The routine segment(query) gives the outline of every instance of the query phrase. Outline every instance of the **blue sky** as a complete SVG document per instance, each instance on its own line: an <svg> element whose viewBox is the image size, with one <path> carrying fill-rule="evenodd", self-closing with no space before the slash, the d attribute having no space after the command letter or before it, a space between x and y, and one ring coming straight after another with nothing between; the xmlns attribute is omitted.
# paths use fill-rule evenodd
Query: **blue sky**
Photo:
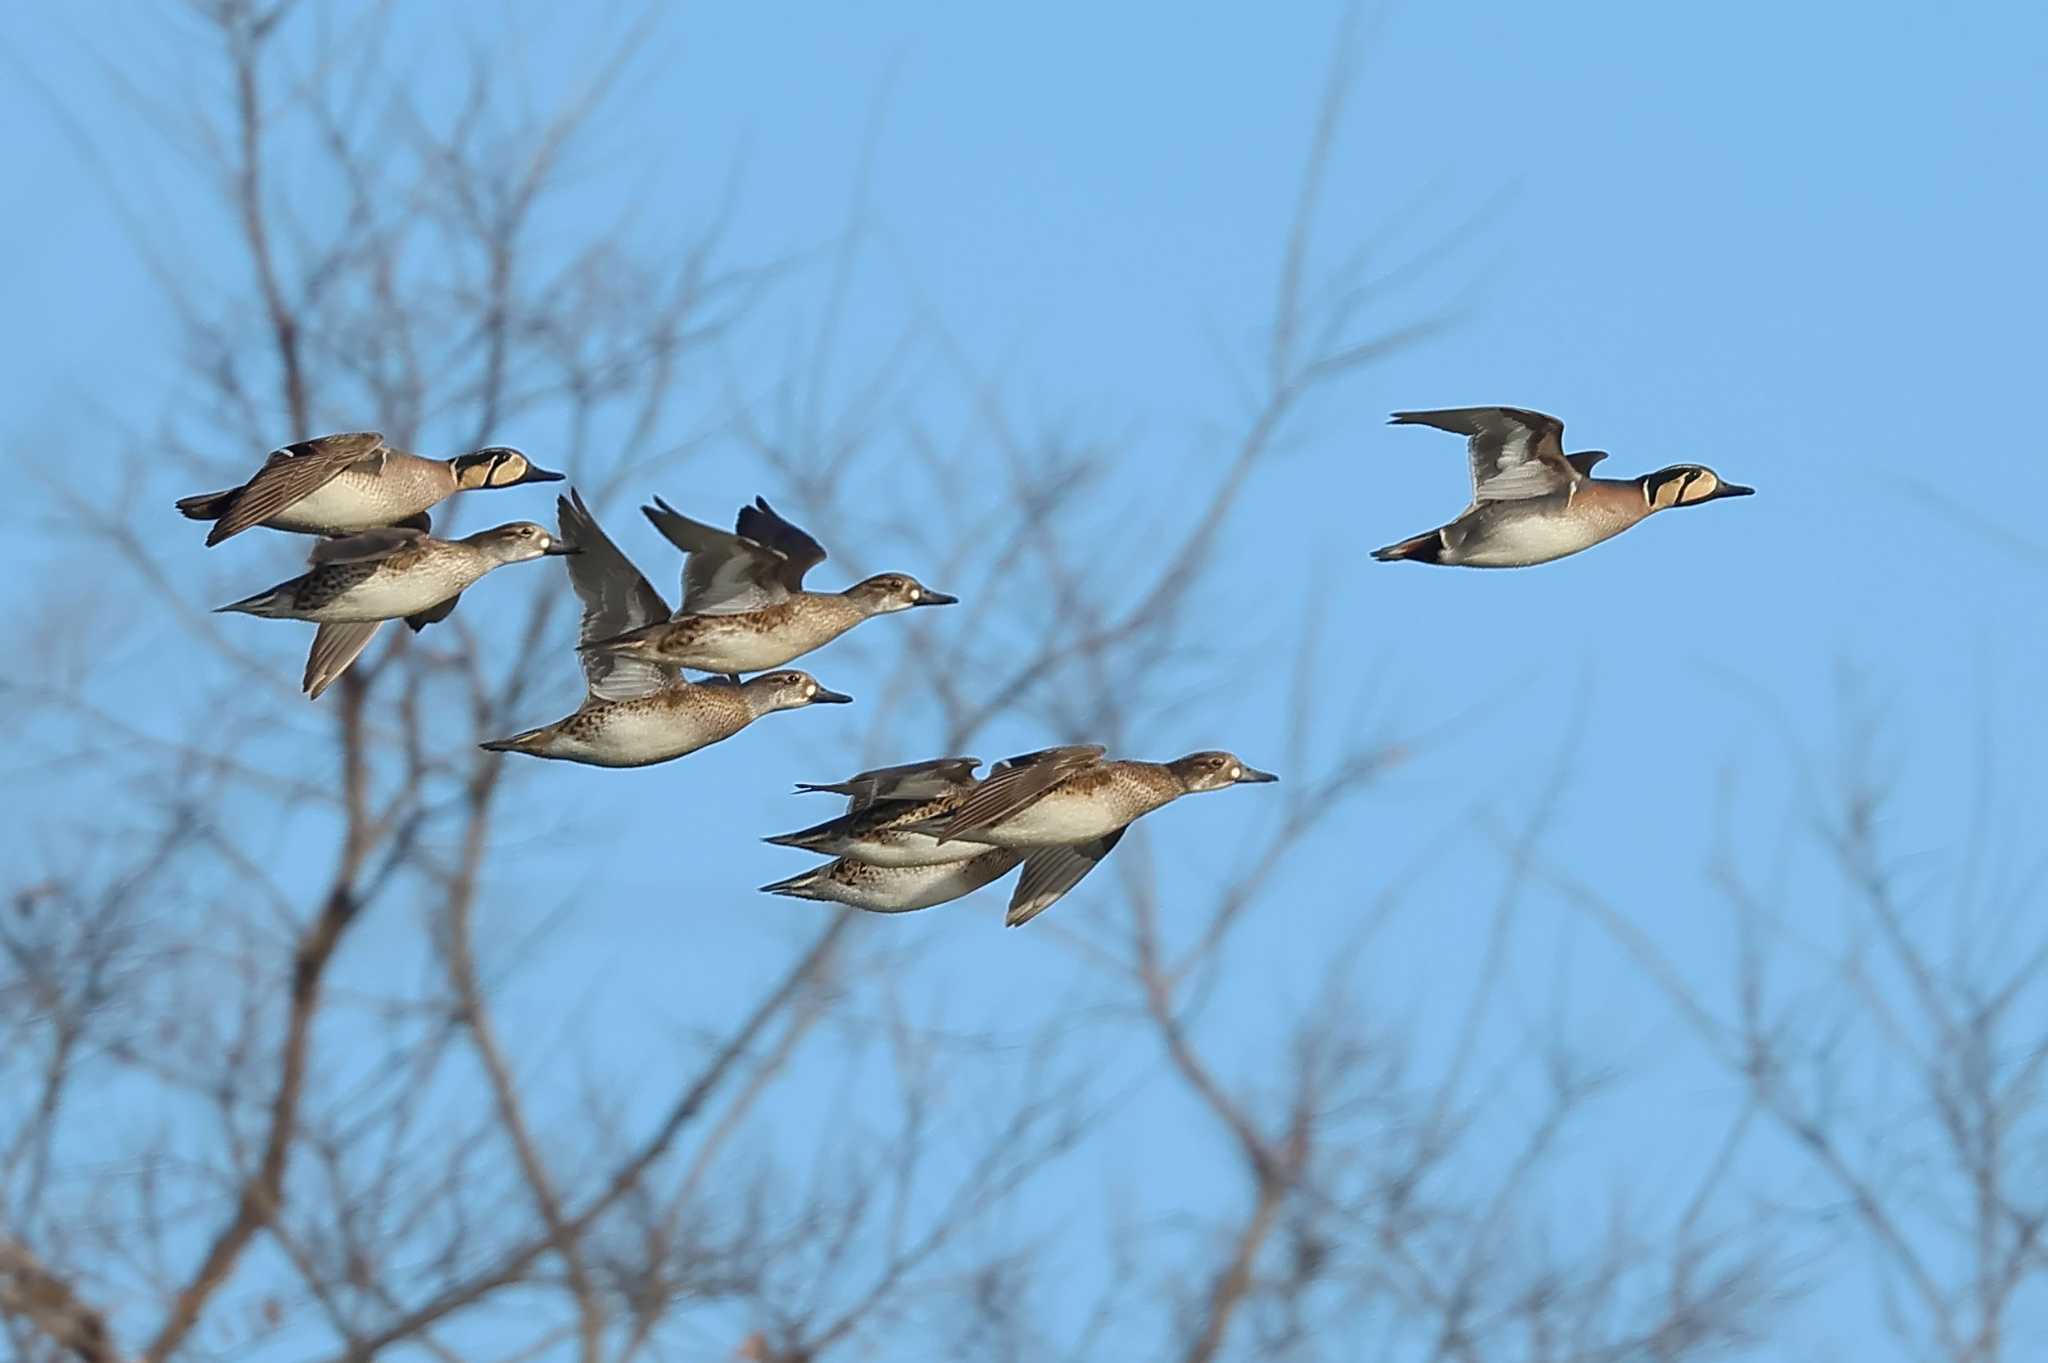
<svg viewBox="0 0 2048 1363"><path fill-rule="evenodd" d="M1379 238L1391 263L1474 221L1460 248L1388 298L1389 321L1455 304L1458 325L1377 365L1310 411L1249 491L1205 600L1220 649L1244 654L1244 703L1186 707L1145 735L1157 756L1222 744L1272 766L1287 694L1261 620L1322 603L1330 696L1369 693L1368 728L1393 736L1460 723L1303 852L1235 948L1236 975L1205 1021L1239 1078L1255 1067L1273 1017L1419 846L1440 843L1356 981L1374 1016L1442 1046L1447 984L1468 977L1505 864L1484 827L1519 827L1570 750L1542 848L1708 981L1726 971L1728 917L1704 884L1721 782L1735 779L1731 835L1763 863L1802 814L1790 752L1828 753L1845 669L1885 701L1885 745L1907 777L1885 828L1902 861L1955 866L1969 835L1958 791L1988 729L2012 801L1993 810L1994 834L2023 847L2043 756L2043 533L2030 515L2042 452L2029 409L2041 378L2048 103L2040 94L2048 19L2033 6L1527 6L1494 2L1398 6L1375 13L1317 232L1326 252ZM744 166L733 240L759 256L814 246L843 218L871 109L883 119L868 199L876 241L844 322L848 354L886 347L915 295L1036 422L1117 433L1115 491L1156 513L1244 413L1232 383L1269 315L1275 269L1338 7L890 5L708 8L678 17L617 141L620 171L593 179L589 222L554 221L565 238L611 218L631 180L655 219L690 220L735 157ZM551 768L526 780L634 856L594 895L562 854L514 846L501 872L540 891L523 911L578 906L513 985L544 1038L574 1004L608 1067L732 985L731 961L769 961L813 907L749 897L791 861L750 839L794 824L784 782L833 775L855 739L840 713L789 716L680 766L620 774ZM96 97L94 50L136 58L150 35L23 9L0 21L14 79L0 83L10 176L41 205L0 225L14 321L0 344L13 383L7 442L19 460L58 440L89 467L102 429L150 430L177 398L176 332L95 179L52 119L52 92L91 137L118 136L126 110ZM1371 563L1368 550L1446 520L1467 495L1457 440L1383 425L1389 409L1499 402L1562 415L1571 447L1610 449L1606 474L1703 461L1759 495L1671 515L1583 556L1527 572L1484 574ZM1736 1097L1640 978L1552 895L1531 891L1515 936L1516 997L1532 1017L1558 1005L1639 1076L1579 1132L1560 1203L1682 1176ZM1077 958L1056 932L992 933L995 891L889 929L940 939L906 989L929 1010L1045 1010L1076 985ZM1046 1196L1084 1196L1142 1166L1164 1188L1216 1167L1170 1098L1150 1089ZM1856 1256L1839 1254L1786 1327L1787 1356L1886 1357ZM1261 791L1198 800L1153 820L1151 848L1193 878L1222 870ZM662 492L707 514L773 487L734 443L716 441ZM3 548L11 609L27 612L37 563L91 571L90 554L44 510ZM539 24L505 74L543 94L579 31ZM158 165L166 232L208 259L173 164ZM1744 1173L1760 1195L1797 1184L1797 1156L1762 1140ZM1116 912L1107 874L1058 906L1063 921ZM92 684L117 689L157 628L145 620ZM653 535L614 510L612 530L666 587ZM862 694L862 655L819 655L825 683ZM565 657L536 723L574 705L577 680ZM1823 937L1830 909L1810 869L1792 874ZM276 554L239 559L235 579L267 584ZM303 640L281 627L269 641L288 676Z"/></svg>

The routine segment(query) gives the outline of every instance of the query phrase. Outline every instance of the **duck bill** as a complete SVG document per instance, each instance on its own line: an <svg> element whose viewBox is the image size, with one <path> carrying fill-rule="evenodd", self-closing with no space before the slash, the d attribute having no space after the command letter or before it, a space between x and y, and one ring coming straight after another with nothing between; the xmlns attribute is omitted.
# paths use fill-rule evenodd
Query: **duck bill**
<svg viewBox="0 0 2048 1363"><path fill-rule="evenodd" d="M1242 772L1236 779L1236 783L1270 783L1277 782L1280 778L1275 774L1247 766L1242 767Z"/></svg>
<svg viewBox="0 0 2048 1363"><path fill-rule="evenodd" d="M529 462L526 474L522 478L504 486L515 486L533 483L544 483L564 480L565 474L543 469Z"/></svg>
<svg viewBox="0 0 2048 1363"><path fill-rule="evenodd" d="M579 554L583 552L580 546L558 540L554 540L543 553L548 556L569 556Z"/></svg>
<svg viewBox="0 0 2048 1363"><path fill-rule="evenodd" d="M1723 482L1715 492L1702 500L1716 500L1724 498L1749 496L1755 494L1755 489L1751 487Z"/></svg>
<svg viewBox="0 0 2048 1363"><path fill-rule="evenodd" d="M810 697L810 703L843 704L852 703L853 699L850 695L821 688Z"/></svg>
<svg viewBox="0 0 2048 1363"><path fill-rule="evenodd" d="M938 606L957 604L960 599L953 595L925 589L922 595L915 605L919 607Z"/></svg>

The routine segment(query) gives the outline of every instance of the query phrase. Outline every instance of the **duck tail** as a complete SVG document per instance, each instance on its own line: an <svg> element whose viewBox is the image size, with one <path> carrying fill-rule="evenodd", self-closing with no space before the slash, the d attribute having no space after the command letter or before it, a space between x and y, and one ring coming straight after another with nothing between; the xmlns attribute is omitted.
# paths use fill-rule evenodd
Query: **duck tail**
<svg viewBox="0 0 2048 1363"><path fill-rule="evenodd" d="M833 822L789 833L764 837L763 841L770 844L804 850L818 850L836 829Z"/></svg>
<svg viewBox="0 0 2048 1363"><path fill-rule="evenodd" d="M504 738L482 742L478 746L485 751L498 752L518 752L536 755L548 736L551 726L545 726L518 733Z"/></svg>
<svg viewBox="0 0 2048 1363"><path fill-rule="evenodd" d="M1440 531L1433 530L1373 551L1372 556L1377 561L1414 561L1431 564L1442 563L1443 540Z"/></svg>
<svg viewBox="0 0 2048 1363"><path fill-rule="evenodd" d="M205 521L216 521L226 514L240 488L185 497L175 503L176 509L189 519Z"/></svg>
<svg viewBox="0 0 2048 1363"><path fill-rule="evenodd" d="M823 895L816 892L816 887L830 868L830 862L824 866L816 867L789 878L758 887L761 892L813 900L824 899Z"/></svg>
<svg viewBox="0 0 2048 1363"><path fill-rule="evenodd" d="M245 613L268 618L289 618L286 610L289 604L288 583L275 586L265 591L216 608L214 613Z"/></svg>

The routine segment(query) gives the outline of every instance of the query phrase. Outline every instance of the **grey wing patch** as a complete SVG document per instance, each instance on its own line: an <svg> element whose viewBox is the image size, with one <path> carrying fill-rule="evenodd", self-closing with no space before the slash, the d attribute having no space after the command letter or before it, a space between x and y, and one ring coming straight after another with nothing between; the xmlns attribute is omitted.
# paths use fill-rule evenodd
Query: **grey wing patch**
<svg viewBox="0 0 2048 1363"><path fill-rule="evenodd" d="M764 498L757 496L753 505L740 508L736 522L736 530L739 535L775 550L784 556L784 561L778 568L777 577L792 592L801 590L803 578L809 570L826 559L826 551L812 536L776 513Z"/></svg>
<svg viewBox="0 0 2048 1363"><path fill-rule="evenodd" d="M461 597L459 592L445 601L409 616L404 617L405 622L414 633L418 633L428 625L445 620L453 612Z"/></svg>
<svg viewBox="0 0 2048 1363"><path fill-rule="evenodd" d="M945 823L937 838L941 843L963 838L978 830L991 827L1027 809L1065 780L1101 760L1105 750L1098 744L1047 749L1000 762Z"/></svg>
<svg viewBox="0 0 2048 1363"><path fill-rule="evenodd" d="M1124 835L1127 826L1081 844L1037 851L1026 857L1005 918L1005 926L1016 927L1029 921L1068 893L1100 863Z"/></svg>
<svg viewBox="0 0 2048 1363"><path fill-rule="evenodd" d="M1479 407L1393 413L1392 424L1419 424L1467 436L1474 503L1528 499L1571 490L1584 475L1567 462L1562 450L1563 422L1542 412L1504 407Z"/></svg>
<svg viewBox="0 0 2048 1363"><path fill-rule="evenodd" d="M679 614L716 614L748 612L787 599L790 591L784 580L788 557L781 550L738 534L724 531L682 515L657 497L653 505L641 509L657 529L686 554L683 576L683 596Z"/></svg>
<svg viewBox="0 0 2048 1363"><path fill-rule="evenodd" d="M973 784L980 759L972 757L950 757L867 770L838 783L798 784L798 791L841 794L848 797L848 814L856 813L878 802L925 802Z"/></svg>
<svg viewBox="0 0 2048 1363"><path fill-rule="evenodd" d="M375 528L347 536L324 539L315 543L309 555L309 563L316 565L379 561L402 551L423 546L430 538L424 532L409 528L393 526Z"/></svg>
<svg viewBox="0 0 2048 1363"><path fill-rule="evenodd" d="M210 546L274 517L320 489L346 469L367 463L380 471L388 453L380 432L356 432L326 436L290 445L272 453L258 472L237 492L206 538Z"/></svg>
<svg viewBox="0 0 2048 1363"><path fill-rule="evenodd" d="M568 574L583 608L578 641L586 644L669 619L669 608L662 597L601 528L573 487L567 497L558 497L558 523L563 538L581 551L565 558ZM674 668L600 650L578 650L590 695L602 700L622 700L652 693L673 681L678 674Z"/></svg>
<svg viewBox="0 0 2048 1363"><path fill-rule="evenodd" d="M1594 466L1609 456L1607 452L1595 450L1569 454L1565 456L1566 461L1581 478L1589 477Z"/></svg>
<svg viewBox="0 0 2048 1363"><path fill-rule="evenodd" d="M315 700L348 669L370 642L383 622L331 623L319 625L308 658L302 685L309 699Z"/></svg>

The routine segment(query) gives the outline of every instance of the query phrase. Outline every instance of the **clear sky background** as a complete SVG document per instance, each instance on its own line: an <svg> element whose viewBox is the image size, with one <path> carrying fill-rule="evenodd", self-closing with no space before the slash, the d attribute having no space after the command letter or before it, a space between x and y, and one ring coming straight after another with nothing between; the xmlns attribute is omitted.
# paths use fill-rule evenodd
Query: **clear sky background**
<svg viewBox="0 0 2048 1363"><path fill-rule="evenodd" d="M1890 847L1934 878L1966 850L1962 787L1988 746L2003 783L1993 831L2011 847L2038 840L2045 640L2037 403L2044 369L2048 12L2036 5L1463 3L1393 5L1369 20L1365 63L1329 180L1322 232L1334 244L1383 233L1395 260L1476 221L1459 248L1387 303L1389 323L1456 304L1459 325L1384 361L1314 412L1251 488L1205 605L1218 650L1243 653L1242 695L1181 708L1144 755L1224 745L1265 766L1284 735L1285 673L1266 621L1318 598L1330 611L1323 674L1333 695L1366 695L1364 729L1391 737L1456 725L1307 848L1235 947L1241 967L1205 1021L1237 1075L1372 897L1401 877L1405 906L1357 981L1374 1014L1441 1046L1451 982L1467 979L1506 866L1485 826L1518 826L1567 758L1543 848L1706 981L1724 980L1731 933L1704 874L1724 779L1736 781L1729 828L1761 867L1808 814L1791 757L1833 751L1846 672L1881 699L1901 793L1884 811ZM1338 7L1060 4L703 7L678 16L619 151L651 216L696 217L735 158L744 168L732 239L758 256L815 245L843 218L871 109L883 117L869 200L879 244L844 321L849 354L890 343L913 290L1034 417L1122 433L1114 489L1138 505L1172 506L1178 480L1244 412L1231 379L1264 323ZM550 766L520 790L587 821L573 852L515 843L498 869L520 914L574 908L508 988L532 1030L625 1070L725 992L738 1000L822 908L750 894L802 863L752 839L796 823L785 783L834 776L856 749L852 721L828 711L785 717L683 764L626 774ZM176 405L176 330L50 100L92 136L119 142L128 110L102 96L95 51L135 57L149 25L26 5L1 18L0 124L16 208L0 218L9 460L36 461L53 441L87 464ZM1487 403L1533 406L1566 419L1568 447L1610 449L1609 475L1703 461L1759 495L1673 514L1567 562L1506 574L1373 564L1367 551L1448 519L1468 495L1459 441L1382 424L1389 409ZM1517 926L1515 998L1531 1019L1561 1007L1589 1048L1634 1074L1576 1134L1560 1208L1684 1177L1739 1097L1640 978L1563 904L1537 892ZM880 929L940 938L909 993L934 1011L1055 1009L1079 967L1055 923L1115 914L1116 878L1099 875L1028 932L997 932L1001 890ZM1219 1160L1168 1096L1152 1091L1053 1177L1044 1206L1133 1177L1197 1188ZM1761 1357L1890 1358L1858 1253L1838 1252L1812 1269L1817 1288ZM36 502L31 522L0 545L0 600L20 620L53 591L98 593L90 550ZM1260 790L1196 800L1151 820L1152 846L1194 878L1226 866ZM161 623L120 619L89 682L102 699L179 683ZM660 492L709 518L772 485L734 442L715 441ZM210 603L274 581L290 550L248 548L193 582ZM1744 1186L1782 1203L1803 1177L1797 1153L1760 1138L1745 1155ZM505 78L543 87L576 33L538 29ZM166 164L153 210L189 252L212 251ZM0 849L27 852L30 758L17 768ZM860 695L871 659L856 649L813 659L825 683ZM613 533L667 587L653 533L615 511ZM536 724L572 707L580 685L566 654L535 662L561 673ZM965 591L875 544L846 555ZM589 193L591 226L616 214L622 186L600 175ZM296 676L304 638L272 627L279 675ZM618 857L601 881L585 876L592 843ZM374 970L379 937L366 931L349 966ZM1105 541L1102 573L1147 546ZM1814 933L1826 936L1832 890L1814 893ZM548 465L546 442L503 432ZM1073 736L1013 733L1016 748ZM1513 1053L1513 1009L1494 1042Z"/></svg>

